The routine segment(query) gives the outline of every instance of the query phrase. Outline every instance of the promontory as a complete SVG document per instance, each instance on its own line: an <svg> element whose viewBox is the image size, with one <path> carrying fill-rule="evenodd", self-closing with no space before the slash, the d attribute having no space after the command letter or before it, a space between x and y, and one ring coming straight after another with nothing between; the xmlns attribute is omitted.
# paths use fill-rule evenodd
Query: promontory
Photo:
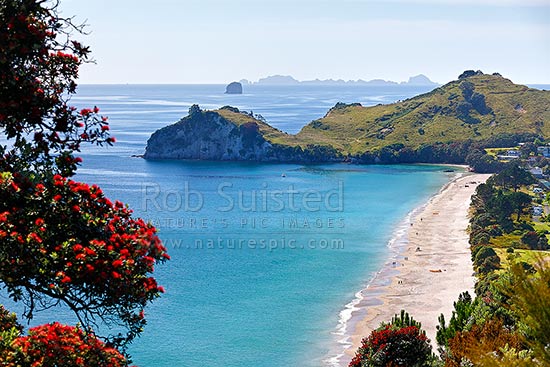
<svg viewBox="0 0 550 367"><path fill-rule="evenodd" d="M328 111L324 117L309 123L296 135L288 134L271 126L258 116L227 106L211 111L203 111L196 104L190 108L189 115L174 124L158 130L148 140L144 159L155 159L236 160L266 162L296 162L311 163L334 162L371 163L466 163L469 157L483 155L485 147L509 146L525 140L544 139L550 138L550 92L516 84L498 74L487 75L479 71L466 71L459 78L429 92L406 100L390 104L364 107L357 103L351 104L338 103Z"/></svg>

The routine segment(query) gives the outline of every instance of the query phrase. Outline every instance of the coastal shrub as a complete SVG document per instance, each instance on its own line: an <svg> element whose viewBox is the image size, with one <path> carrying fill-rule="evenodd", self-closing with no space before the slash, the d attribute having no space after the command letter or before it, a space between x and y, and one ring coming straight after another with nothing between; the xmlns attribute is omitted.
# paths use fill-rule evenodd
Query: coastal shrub
<svg viewBox="0 0 550 367"><path fill-rule="evenodd" d="M514 222L509 218L500 218L499 223L499 227L501 228L503 232L508 234L512 232L514 229Z"/></svg>
<svg viewBox="0 0 550 367"><path fill-rule="evenodd" d="M496 225L495 225L488 227L488 232L491 237L497 237L502 235L503 233L500 226Z"/></svg>
<svg viewBox="0 0 550 367"><path fill-rule="evenodd" d="M536 273L536 270L534 266L524 261L520 261L519 264L519 265L525 273L529 273L533 274Z"/></svg>
<svg viewBox="0 0 550 367"><path fill-rule="evenodd" d="M536 250L545 250L549 249L547 237L538 233L535 231L530 231L523 234L521 238L521 242L526 245L529 249Z"/></svg>
<svg viewBox="0 0 550 367"><path fill-rule="evenodd" d="M493 173L501 170L502 164L492 156L487 154L481 149L472 149L468 154L465 159L466 164L468 164L475 172L480 173Z"/></svg>
<svg viewBox="0 0 550 367"><path fill-rule="evenodd" d="M188 112L189 116L201 115L202 111L199 105L195 104L194 104L189 108Z"/></svg>
<svg viewBox="0 0 550 367"><path fill-rule="evenodd" d="M305 157L310 161L315 162L329 162L335 160L342 157L341 153L333 147L328 145L308 144L303 152Z"/></svg>
<svg viewBox="0 0 550 367"><path fill-rule="evenodd" d="M550 265L540 256L534 265L535 274L525 271L521 264L513 264L511 268L511 281L503 286L503 291L509 295L511 302L511 308L516 311L523 325L522 330L526 335L525 342L533 352L535 360L538 360L541 365L550 365L550 333L547 331L550 330Z"/></svg>
<svg viewBox="0 0 550 367"><path fill-rule="evenodd" d="M500 258L497 256L491 256L478 263L477 264L477 271L482 274L486 274L500 268Z"/></svg>
<svg viewBox="0 0 550 367"><path fill-rule="evenodd" d="M532 224L525 222L519 222L516 227L520 229L519 232L520 236L525 231L535 231L534 226L533 228Z"/></svg>
<svg viewBox="0 0 550 367"><path fill-rule="evenodd" d="M468 116L469 112L473 107L471 103L463 101L458 103L456 109L457 112L461 118Z"/></svg>
<svg viewBox="0 0 550 367"><path fill-rule="evenodd" d="M521 242L526 245L530 247L536 247L539 239L539 234L534 231L530 231L525 233L521 236Z"/></svg>
<svg viewBox="0 0 550 367"><path fill-rule="evenodd" d="M259 143L263 140L259 134L259 127L257 123L253 122L247 122L239 126L239 129L242 135L243 147L252 148L255 144Z"/></svg>
<svg viewBox="0 0 550 367"><path fill-rule="evenodd" d="M474 237L478 234L484 232L485 228L480 226L476 224L470 224L469 229L469 235L470 241L469 239L470 244L471 244Z"/></svg>
<svg viewBox="0 0 550 367"><path fill-rule="evenodd" d="M366 338L363 339L361 346L348 366L353 367L362 367L366 366L379 367L393 366L416 367L429 366L432 358L431 347L427 338L417 326L410 326L401 328L391 325L385 325L381 329L375 330Z"/></svg>
<svg viewBox="0 0 550 367"><path fill-rule="evenodd" d="M492 247L480 246L476 251L472 253L474 258L473 262L479 273L487 273L494 270L498 269L500 266L500 259Z"/></svg>
<svg viewBox="0 0 550 367"><path fill-rule="evenodd" d="M507 329L500 319L491 318L482 325L473 325L471 329L467 331L459 331L448 343L449 352L445 361L445 367L461 367L468 361L476 365L489 354L494 354L496 359L503 356L503 348L507 346L518 349L522 347L521 342L521 338L515 333Z"/></svg>
<svg viewBox="0 0 550 367"><path fill-rule="evenodd" d="M481 214L474 216L471 221L472 224L476 224L480 226L481 227L486 227L495 222L493 218L490 214L486 213L481 213Z"/></svg>
<svg viewBox="0 0 550 367"><path fill-rule="evenodd" d="M473 245L484 245L489 244L490 240L490 236L489 234L485 232L482 232L477 234L472 238L471 243Z"/></svg>
<svg viewBox="0 0 550 367"><path fill-rule="evenodd" d="M485 208L495 193L494 186L483 183L478 185L471 199L471 203L473 207L479 214L475 216L472 220L476 219L478 215L486 214L488 216L479 220L486 221L484 220L490 221L494 221L494 218L490 214L486 212Z"/></svg>
<svg viewBox="0 0 550 367"><path fill-rule="evenodd" d="M466 79L466 78L478 75L483 75L483 72L480 70L475 71L473 70L467 70L460 74L458 78L459 79Z"/></svg>
<svg viewBox="0 0 550 367"><path fill-rule="evenodd" d="M474 307L471 295L467 292L463 292L459 296L458 300L453 303L454 308L448 325L446 324L444 315L442 313L438 319L439 325L435 327L437 330L436 339L442 359L445 360L448 352L448 343L459 331L463 331L471 321L472 312Z"/></svg>
<svg viewBox="0 0 550 367"><path fill-rule="evenodd" d="M241 113L241 112L238 108L227 105L224 106L219 109L222 110L226 110L236 113Z"/></svg>
<svg viewBox="0 0 550 367"><path fill-rule="evenodd" d="M531 173L527 171L516 162L508 162L503 168L500 172L494 175L487 180L487 183L491 185L499 186L506 189L513 189L513 191L517 191L520 186L530 185L534 183L535 180Z"/></svg>
<svg viewBox="0 0 550 367"><path fill-rule="evenodd" d="M53 323L31 328L27 336L19 336L12 341L11 348L0 356L0 361L4 367L34 366L93 367L121 367L129 365L127 359L117 350L108 346L93 335L84 333L82 329L57 323Z"/></svg>
<svg viewBox="0 0 550 367"><path fill-rule="evenodd" d="M474 92L469 100L474 110L475 109L480 115L485 115L491 112L491 110L486 104L485 96L482 93Z"/></svg>
<svg viewBox="0 0 550 367"><path fill-rule="evenodd" d="M495 251L491 248L483 245L475 245L471 247L471 257L473 262L475 262L478 257L478 254L482 252L486 252L489 251L489 254L490 255L492 255L492 253L490 253L490 251ZM479 255L485 257L487 257L484 255Z"/></svg>
<svg viewBox="0 0 550 367"><path fill-rule="evenodd" d="M425 334L425 333L421 328L421 323L417 321L404 310L401 310L400 314L398 315L396 314L391 320L390 325L399 328L414 326L421 330L421 332Z"/></svg>

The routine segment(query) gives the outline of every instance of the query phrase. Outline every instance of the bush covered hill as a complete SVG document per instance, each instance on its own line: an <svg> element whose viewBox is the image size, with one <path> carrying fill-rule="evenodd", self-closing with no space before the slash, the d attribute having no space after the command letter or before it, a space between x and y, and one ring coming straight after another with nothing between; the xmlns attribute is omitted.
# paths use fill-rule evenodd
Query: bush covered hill
<svg viewBox="0 0 550 367"><path fill-rule="evenodd" d="M226 107L213 111L201 111L196 105L187 117L172 125L155 132L149 141L145 157L155 159L199 159L277 161L350 161L358 163L382 162L387 163L414 162L441 163L465 163L472 150L488 147L508 146L537 137L542 140L550 137L550 91L539 90L516 84L498 74L489 75L467 70L459 78L428 93L391 104L364 107L359 104L337 104L322 118L311 122L295 135L287 134L272 127L259 116L255 116L231 107Z"/></svg>

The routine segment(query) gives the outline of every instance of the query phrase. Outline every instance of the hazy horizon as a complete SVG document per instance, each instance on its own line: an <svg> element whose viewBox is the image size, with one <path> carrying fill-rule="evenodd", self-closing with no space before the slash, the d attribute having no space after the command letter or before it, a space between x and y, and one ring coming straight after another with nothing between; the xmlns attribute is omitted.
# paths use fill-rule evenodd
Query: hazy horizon
<svg viewBox="0 0 550 367"><path fill-rule="evenodd" d="M327 79L362 80L380 79L405 82L412 75L424 74L434 81L443 84L456 78L466 69L481 70L486 73L497 72L519 84L550 84L550 0L317 0L268 0L260 2L249 0L236 1L208 0L159 0L154 5L150 2L122 0L116 2L71 0L61 0L63 16L76 16L76 21L87 22L90 35L77 37L90 46L96 64L82 67L80 82L88 84L223 84L243 79L256 80L269 75L290 75L299 80Z"/></svg>

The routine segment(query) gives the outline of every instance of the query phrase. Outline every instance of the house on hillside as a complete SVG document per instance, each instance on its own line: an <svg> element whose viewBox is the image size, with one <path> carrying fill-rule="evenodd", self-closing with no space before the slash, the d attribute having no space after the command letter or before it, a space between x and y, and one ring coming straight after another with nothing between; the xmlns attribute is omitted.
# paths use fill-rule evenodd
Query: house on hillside
<svg viewBox="0 0 550 367"><path fill-rule="evenodd" d="M534 167L529 170L529 171L534 177L539 178L544 178L544 176L542 168L538 167Z"/></svg>
<svg viewBox="0 0 550 367"><path fill-rule="evenodd" d="M547 158L550 158L550 146L541 146L537 148L537 150L538 154L542 155Z"/></svg>
<svg viewBox="0 0 550 367"><path fill-rule="evenodd" d="M501 154L496 157L501 160L509 160L516 159L520 158L520 151L516 150L508 150L504 153L506 154Z"/></svg>

